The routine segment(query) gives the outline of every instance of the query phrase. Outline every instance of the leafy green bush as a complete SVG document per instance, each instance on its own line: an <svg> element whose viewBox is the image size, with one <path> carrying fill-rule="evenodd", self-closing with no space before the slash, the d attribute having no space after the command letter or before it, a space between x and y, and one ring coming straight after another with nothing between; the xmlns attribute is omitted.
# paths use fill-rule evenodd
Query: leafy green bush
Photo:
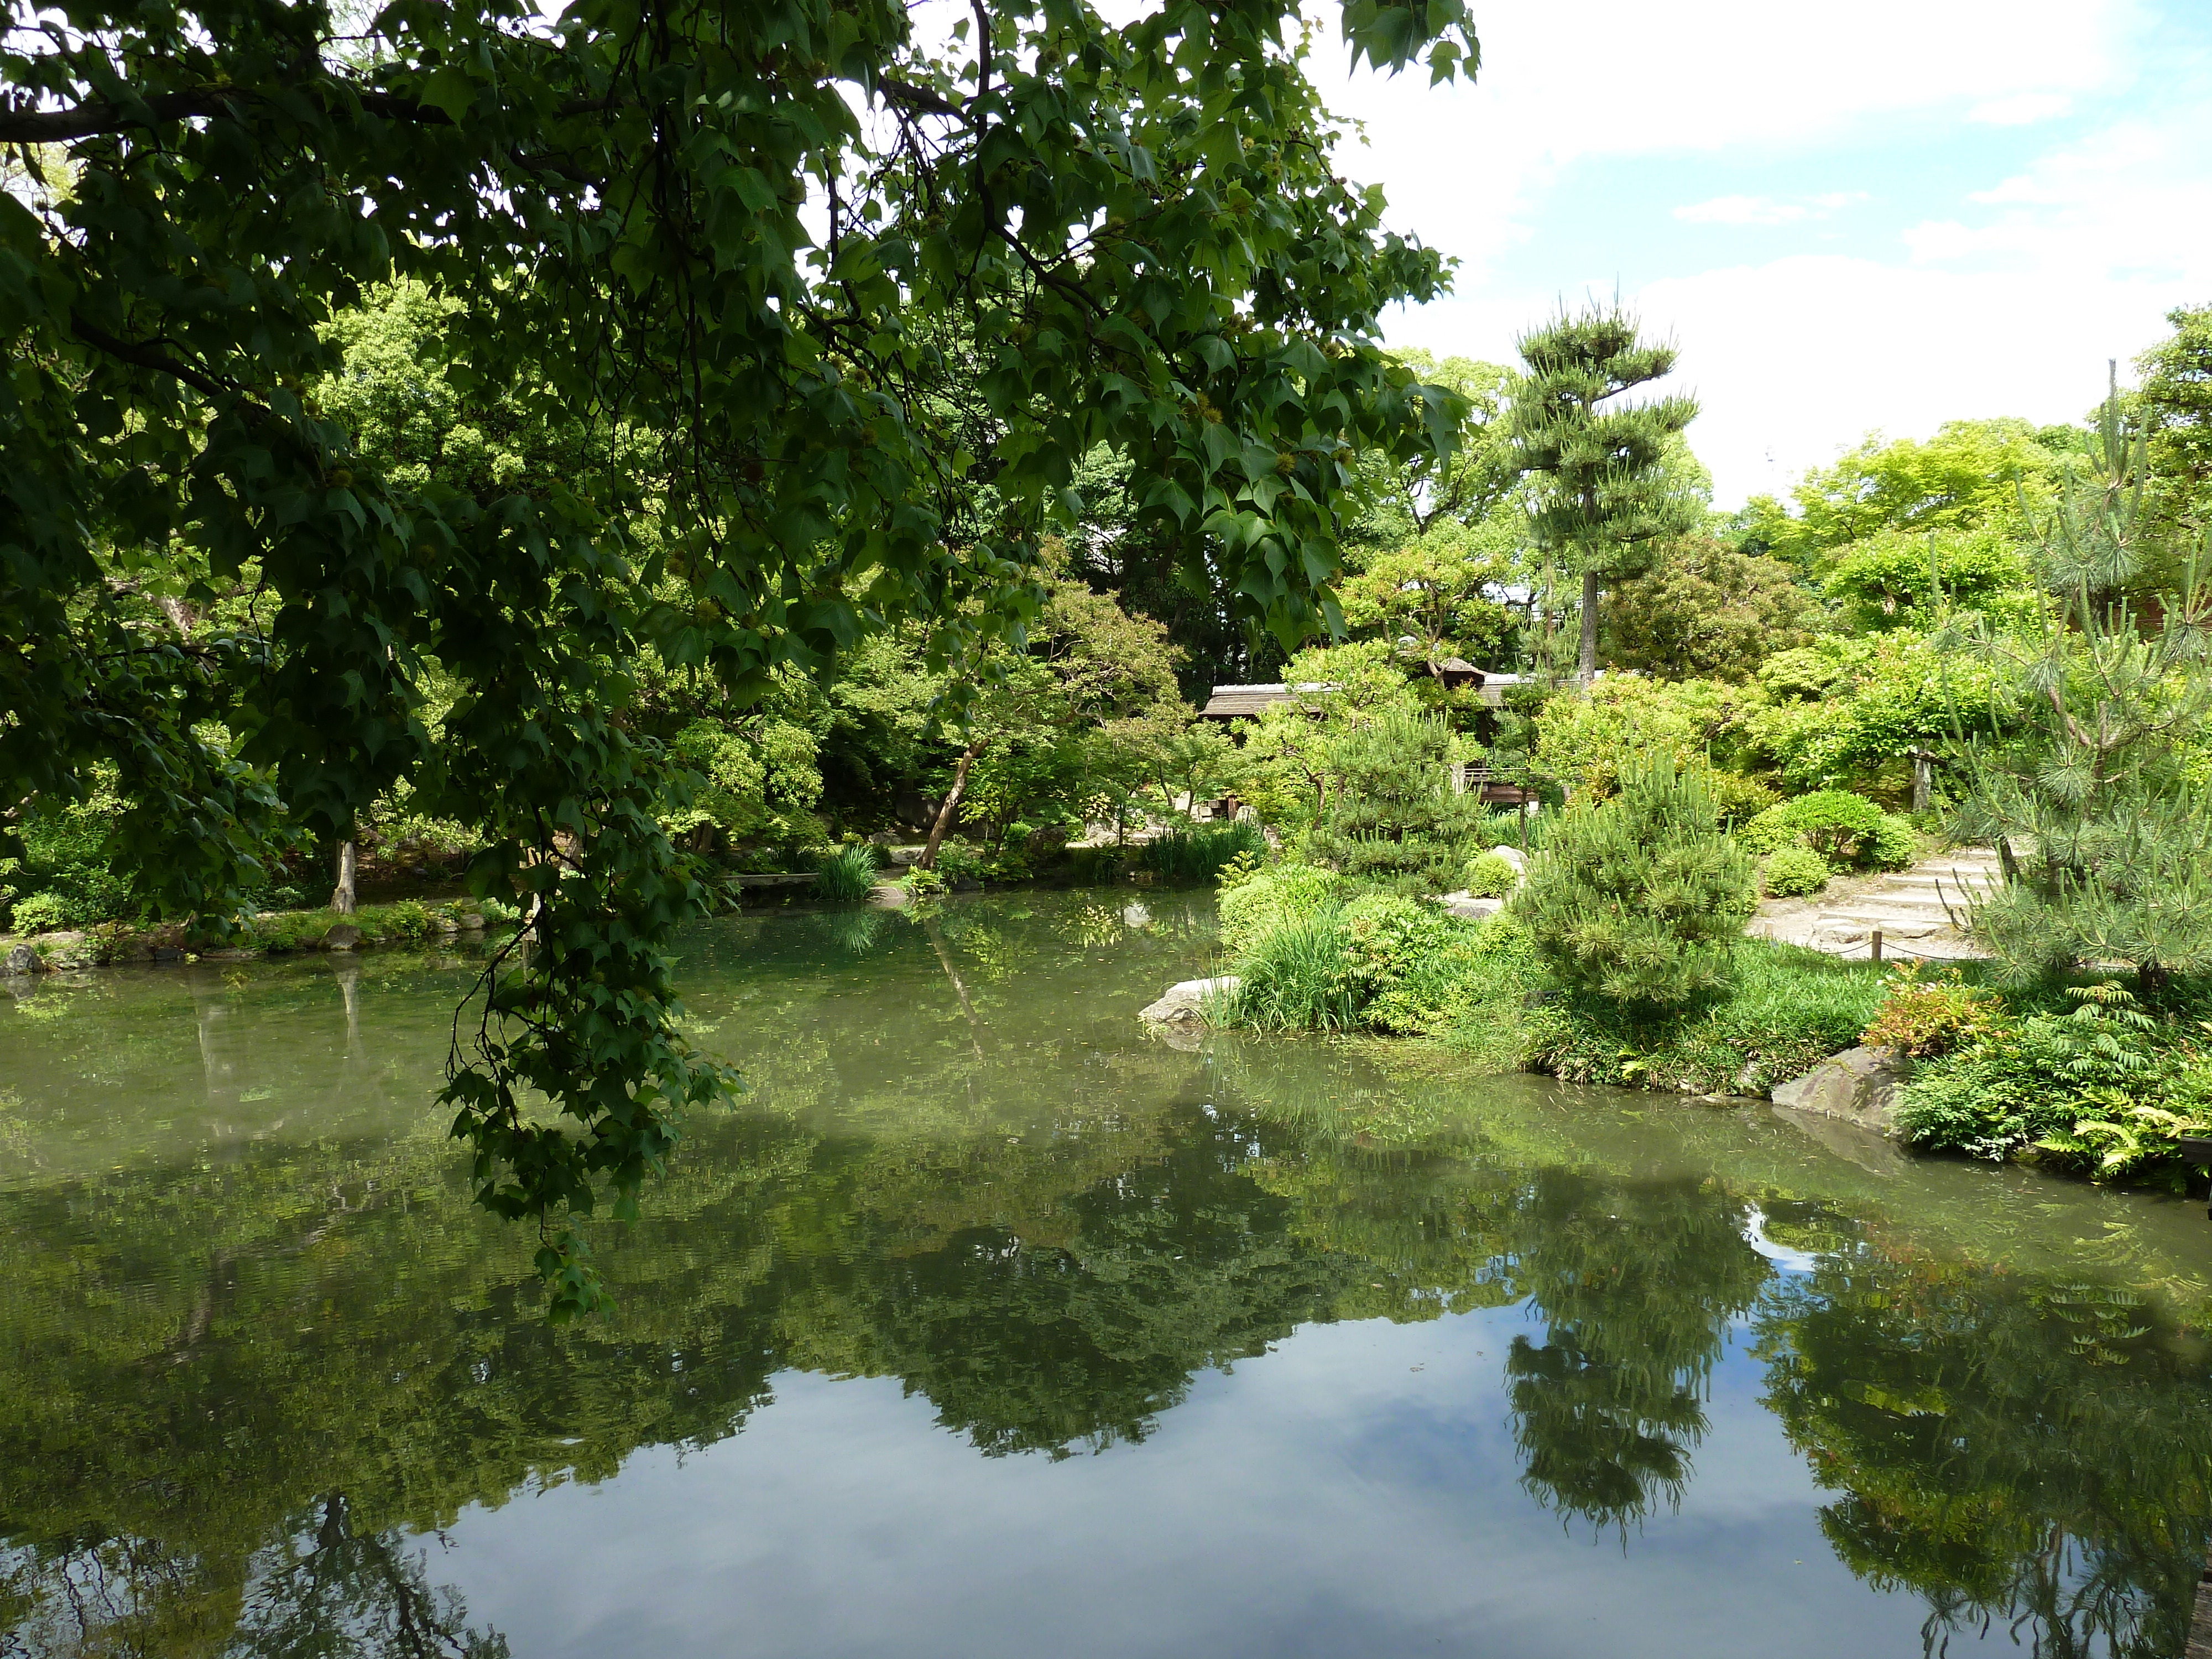
<svg viewBox="0 0 2212 1659"><path fill-rule="evenodd" d="M1550 970L1565 987L1647 1009L1678 1007L1725 987L1744 919L1754 909L1753 861L1720 830L1701 768L1680 769L1667 753L1646 751L1620 763L1621 793L1611 800L1570 810L1554 827L1515 905Z"/></svg>
<svg viewBox="0 0 2212 1659"><path fill-rule="evenodd" d="M915 866L908 868L900 878L900 884L909 899L924 899L940 896L950 890L950 883L941 869L927 869Z"/></svg>
<svg viewBox="0 0 2212 1659"><path fill-rule="evenodd" d="M1920 840L1911 818L1901 815L1885 814L1866 853L1866 861L1875 869L1903 870L1913 864L1919 855Z"/></svg>
<svg viewBox="0 0 2212 1659"><path fill-rule="evenodd" d="M1955 967L1940 979L1923 979L1918 963L1908 963L1893 970L1881 1007L1860 1037L1867 1046L1893 1048L1917 1059L1929 1059L1950 1052L1989 1033L1996 1012L1990 1000L1966 986Z"/></svg>
<svg viewBox="0 0 2212 1659"><path fill-rule="evenodd" d="M1717 768L1709 774L1717 815L1723 825L1732 829L1745 823L1778 803L1780 799L1774 789L1743 774Z"/></svg>
<svg viewBox="0 0 2212 1659"><path fill-rule="evenodd" d="M10 908L10 926L14 931L28 935L70 928L82 921L98 918L79 918L68 900L53 891L40 891L15 901Z"/></svg>
<svg viewBox="0 0 2212 1659"><path fill-rule="evenodd" d="M1235 821L1207 825L1176 826L1140 846L1135 861L1137 866L1173 881L1199 882L1214 880L1224 866L1240 855L1263 857L1267 850L1266 834L1256 823Z"/></svg>
<svg viewBox="0 0 2212 1659"><path fill-rule="evenodd" d="M2212 1056L2177 1023L2162 1023L2140 1009L2125 987L2107 983L2067 989L2075 1009L2014 1018L1992 1016L1956 1050L1923 1065L1904 1091L1897 1119L1904 1138L1926 1148L1954 1150L1991 1160L2027 1156L2100 1180L2152 1175L2178 1186L2186 1178L2177 1141L2181 1134L2212 1133Z"/></svg>
<svg viewBox="0 0 2212 1659"><path fill-rule="evenodd" d="M125 807L121 800L104 787L86 799L49 811L30 813L21 828L23 860L8 873L9 885L21 895L11 902L9 926L24 933L84 927L132 915L137 908L129 884L112 870L108 849Z"/></svg>
<svg viewBox="0 0 2212 1659"><path fill-rule="evenodd" d="M1218 909L1221 944L1232 955L1250 949L1262 935L1287 921L1310 919L1346 896L1350 885L1339 872L1298 863L1283 863L1254 871L1221 890Z"/></svg>
<svg viewBox="0 0 2212 1659"><path fill-rule="evenodd" d="M981 851L963 839L950 838L939 844L934 868L948 885L966 882L981 882L985 876L986 860Z"/></svg>
<svg viewBox="0 0 2212 1659"><path fill-rule="evenodd" d="M1802 843L1835 864L1863 862L1872 854L1887 817L1875 803L1846 791L1828 789L1795 798L1759 813L1742 830L1739 837L1752 852L1771 853L1794 843Z"/></svg>
<svg viewBox="0 0 2212 1659"><path fill-rule="evenodd" d="M1462 887L1472 897L1504 898L1514 892L1522 879L1521 872L1511 861L1493 850L1478 856L1468 863Z"/></svg>
<svg viewBox="0 0 2212 1659"><path fill-rule="evenodd" d="M830 902L854 902L866 898L873 889L878 867L876 848L864 842L843 847L818 856L815 893Z"/></svg>
<svg viewBox="0 0 2212 1659"><path fill-rule="evenodd" d="M1768 855L1762 870L1762 886L1770 896L1782 897L1814 895L1825 890L1832 874L1828 865L1820 854L1804 847L1785 846Z"/></svg>

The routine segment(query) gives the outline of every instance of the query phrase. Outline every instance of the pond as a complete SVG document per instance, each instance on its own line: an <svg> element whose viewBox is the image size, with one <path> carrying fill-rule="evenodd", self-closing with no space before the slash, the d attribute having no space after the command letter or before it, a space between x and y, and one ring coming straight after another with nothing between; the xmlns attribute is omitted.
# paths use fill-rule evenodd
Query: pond
<svg viewBox="0 0 2212 1659"><path fill-rule="evenodd" d="M1490 1077L1410 1046L1147 1036L1134 1009L1208 963L1212 915L1205 896L1124 890L975 898L934 915L772 913L701 926L681 966L693 1023L750 1084L735 1109L699 1113L639 1224L595 1229L617 1313L557 1330L538 1316L523 1237L476 1212L432 1095L465 961L400 955L122 971L39 982L0 1006L0 1655L602 1656L1870 1656L1975 1651L2177 1656L2212 1521L2207 1220L2197 1205L1931 1159L1774 1112Z"/></svg>

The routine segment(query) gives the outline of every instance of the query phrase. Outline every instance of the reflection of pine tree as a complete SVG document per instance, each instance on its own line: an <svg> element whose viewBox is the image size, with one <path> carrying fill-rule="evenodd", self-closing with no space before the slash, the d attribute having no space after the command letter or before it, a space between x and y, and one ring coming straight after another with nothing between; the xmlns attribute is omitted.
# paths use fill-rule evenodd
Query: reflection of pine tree
<svg viewBox="0 0 2212 1659"><path fill-rule="evenodd" d="M1743 1240L1744 1205L1712 1187L1682 1182L1658 1185L1607 1186L1566 1171L1545 1170L1528 1187L1516 1224L1514 1280L1549 1327L1540 1345L1516 1336L1506 1363L1528 1488L1566 1515L1585 1516L1600 1528L1622 1527L1647 1515L1658 1498L1677 1502L1689 1476L1690 1453L1705 1431L1703 1389L1729 1322L1751 1306L1766 1277L1766 1266Z"/></svg>
<svg viewBox="0 0 2212 1659"><path fill-rule="evenodd" d="M1813 1276L1784 1288L1761 1309L1757 1349L1770 1364L1767 1401L1821 1485L1839 1494L1822 1512L1822 1526L1840 1558L1878 1588L1917 1589L1932 1607L1924 1634L1932 1654L1952 1632L2004 1622L2038 1655L2163 1656L2180 1652L2212 1522L2212 1403L2202 1390L2202 1341L2182 1337L2161 1313L2111 1287L2047 1285L1983 1269L1862 1247L1825 1257Z"/></svg>

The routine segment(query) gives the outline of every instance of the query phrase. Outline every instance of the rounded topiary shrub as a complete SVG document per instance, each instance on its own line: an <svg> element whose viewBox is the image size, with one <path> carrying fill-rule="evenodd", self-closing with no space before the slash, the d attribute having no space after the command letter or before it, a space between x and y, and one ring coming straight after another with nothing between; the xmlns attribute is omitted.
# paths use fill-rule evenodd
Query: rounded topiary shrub
<svg viewBox="0 0 2212 1659"><path fill-rule="evenodd" d="M1887 813L1876 830L1865 855L1867 861L1881 870L1900 870L1909 867L1919 855L1919 839L1910 817Z"/></svg>
<svg viewBox="0 0 2212 1659"><path fill-rule="evenodd" d="M1785 847L1773 853L1766 860L1762 873L1762 884L1766 895L1775 897L1808 896L1823 891L1832 874L1826 860L1818 854L1802 847Z"/></svg>
<svg viewBox="0 0 2212 1659"><path fill-rule="evenodd" d="M1467 867L1464 889L1472 897L1502 898L1510 896L1521 880L1520 872L1510 860L1493 851L1484 854L1471 860Z"/></svg>
<svg viewBox="0 0 2212 1659"><path fill-rule="evenodd" d="M1758 813L1737 832L1738 842L1753 853L1768 854L1792 846L1808 847L1832 863L1867 862L1875 854L1887 816L1875 802L1847 791L1828 789L1790 799Z"/></svg>

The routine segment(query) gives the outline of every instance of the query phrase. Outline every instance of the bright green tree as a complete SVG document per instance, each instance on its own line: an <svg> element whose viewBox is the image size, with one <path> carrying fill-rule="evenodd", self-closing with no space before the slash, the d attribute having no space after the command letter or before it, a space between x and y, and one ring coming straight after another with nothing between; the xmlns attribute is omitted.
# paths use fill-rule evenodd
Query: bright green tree
<svg viewBox="0 0 2212 1659"><path fill-rule="evenodd" d="M1692 537L1664 545L1649 571L1619 584L1602 630L1605 659L1612 666L1674 679L1710 678L1731 681L1747 680L1768 654L1808 643L1820 621L1818 603L1788 567L1771 558L1740 553L1711 537Z"/></svg>
<svg viewBox="0 0 2212 1659"><path fill-rule="evenodd" d="M1596 672L1601 592L1608 580L1631 574L1646 562L1653 543L1696 528L1705 513L1680 453L1680 436L1698 410L1695 399L1678 394L1627 404L1620 398L1672 373L1678 356L1672 346L1644 340L1637 319L1618 308L1593 308L1565 315L1522 337L1518 346L1528 371L1513 400L1510 426L1518 461L1534 487L1530 523L1540 544L1580 574L1582 588L1577 672L1585 684Z"/></svg>
<svg viewBox="0 0 2212 1659"><path fill-rule="evenodd" d="M1357 453L1449 444L1457 400L1421 391L1374 343L1383 308L1440 291L1443 261L1382 229L1382 201L1340 179L1288 0L1223 10L1170 0L1121 26L1044 0L999 0L933 45L890 0L574 4L552 23L506 4L398 3L371 16L279 0L9 1L0 143L40 178L0 198L0 799L74 799L111 768L131 811L117 846L161 908L221 921L264 882L275 826L287 815L341 841L378 797L427 770L422 809L481 828L476 884L529 897L536 947L485 981L489 1018L465 1021L447 1091L487 1206L540 1226L556 1314L593 1305L595 1284L570 1221L611 1192L622 1215L672 1142L676 1109L724 1085L680 1033L665 940L708 895L661 822L692 775L630 720L641 650L713 672L742 704L785 662L812 669L900 616L935 618L952 638L1011 630L1036 600L1031 571L1046 528L1080 516L1072 469L1100 446L1133 459L1146 514L1195 530L1242 614L1294 639L1321 623ZM442 306L424 361L545 435L586 426L592 463L484 500L377 465L307 395L341 355L327 325L374 284L418 280ZM1474 51L1462 5L1357 3L1341 15L1357 58L1447 78ZM246 625L178 640L144 592L150 574L201 601L252 572L265 601ZM435 757L420 712L434 665L454 693ZM970 476L988 477L994 515L968 514ZM979 343L972 376L944 347L954 334Z"/></svg>

